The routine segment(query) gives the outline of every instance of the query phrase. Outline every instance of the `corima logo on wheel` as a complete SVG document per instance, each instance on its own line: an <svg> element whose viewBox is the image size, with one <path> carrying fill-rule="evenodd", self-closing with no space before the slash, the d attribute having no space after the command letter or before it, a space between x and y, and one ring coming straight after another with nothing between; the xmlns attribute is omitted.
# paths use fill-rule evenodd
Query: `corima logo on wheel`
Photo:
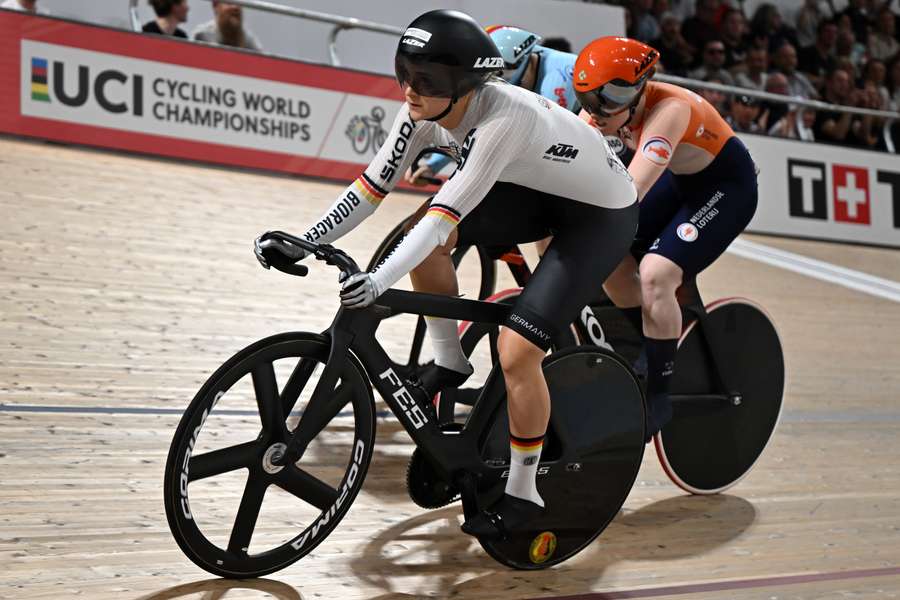
<svg viewBox="0 0 900 600"><path fill-rule="evenodd" d="M341 494L335 502L328 510L323 512L313 525L297 538L289 544L296 550L300 550L310 541L314 541L323 530L323 529L334 517L345 501L356 482L361 467L362 461L365 451L365 446L362 440L357 440L354 448L352 464L342 487Z"/></svg>
<svg viewBox="0 0 900 600"><path fill-rule="evenodd" d="M202 428L210 413L225 393L224 391L219 391L214 397L210 407L204 410L201 416L199 424L195 427L186 453L183 460L179 482L179 490L181 498L181 507L184 517L192 520L192 515L189 506L187 489L189 481L189 465L193 450L198 436Z"/></svg>

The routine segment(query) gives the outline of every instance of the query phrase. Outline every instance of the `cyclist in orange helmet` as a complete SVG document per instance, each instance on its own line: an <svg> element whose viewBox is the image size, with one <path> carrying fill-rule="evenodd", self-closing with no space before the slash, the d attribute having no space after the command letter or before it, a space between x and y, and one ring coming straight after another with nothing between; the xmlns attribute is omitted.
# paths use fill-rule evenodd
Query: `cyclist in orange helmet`
<svg viewBox="0 0 900 600"><path fill-rule="evenodd" d="M757 169L746 148L712 105L695 93L678 86L651 81L660 53L635 39L605 36L587 44L576 60L574 75L575 92L583 108L582 117L606 136L616 136L635 153L628 169L634 180L640 201L639 226L633 249L604 284L608 295L644 335L647 366L648 440L671 419L672 410L667 391L683 321L675 293L680 284L709 266L751 221L757 207Z"/></svg>

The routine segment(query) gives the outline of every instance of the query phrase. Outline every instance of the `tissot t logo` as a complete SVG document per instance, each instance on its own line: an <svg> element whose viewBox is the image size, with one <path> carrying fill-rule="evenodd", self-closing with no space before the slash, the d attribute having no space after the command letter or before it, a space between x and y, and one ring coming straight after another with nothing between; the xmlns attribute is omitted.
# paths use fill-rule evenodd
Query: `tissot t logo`
<svg viewBox="0 0 900 600"><path fill-rule="evenodd" d="M826 182L825 167L824 163L788 159L789 215L797 217L827 220Z"/></svg>
<svg viewBox="0 0 900 600"><path fill-rule="evenodd" d="M832 166L833 183L834 221L864 224L870 224L870 202L868 169L836 164Z"/></svg>

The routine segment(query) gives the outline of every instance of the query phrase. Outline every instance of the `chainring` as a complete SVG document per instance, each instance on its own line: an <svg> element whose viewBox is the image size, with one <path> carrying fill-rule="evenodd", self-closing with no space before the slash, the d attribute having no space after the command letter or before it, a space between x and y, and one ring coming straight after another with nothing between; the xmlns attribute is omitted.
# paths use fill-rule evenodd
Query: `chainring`
<svg viewBox="0 0 900 600"><path fill-rule="evenodd" d="M453 484L443 479L438 473L420 450L416 448L413 452L408 463L406 480L408 493L413 502L419 507L427 509L437 509L449 505L460 498L460 492ZM456 423L450 423L441 426L441 430L461 430L463 425Z"/></svg>

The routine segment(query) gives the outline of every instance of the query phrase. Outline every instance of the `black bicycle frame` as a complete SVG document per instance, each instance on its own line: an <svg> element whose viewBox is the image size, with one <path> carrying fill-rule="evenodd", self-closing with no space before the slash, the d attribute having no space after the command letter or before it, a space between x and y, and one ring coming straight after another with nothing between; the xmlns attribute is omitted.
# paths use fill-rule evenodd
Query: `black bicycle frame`
<svg viewBox="0 0 900 600"><path fill-rule="evenodd" d="M318 434L346 405L347 399L333 392L349 351L358 357L374 386L416 444L448 480L454 473L465 472L476 474L495 468L484 464L478 452L491 420L500 403L489 398L500 399L505 385L499 366L493 368L462 431L446 432L439 429L437 420L422 412L403 379L394 369L394 364L376 339L375 334L381 321L396 314L407 313L465 320L500 325L508 314L510 307L500 304L390 289L378 298L377 304L365 309L340 309L326 333L332 339L328 361L280 462L286 464L300 459L308 445Z"/></svg>

